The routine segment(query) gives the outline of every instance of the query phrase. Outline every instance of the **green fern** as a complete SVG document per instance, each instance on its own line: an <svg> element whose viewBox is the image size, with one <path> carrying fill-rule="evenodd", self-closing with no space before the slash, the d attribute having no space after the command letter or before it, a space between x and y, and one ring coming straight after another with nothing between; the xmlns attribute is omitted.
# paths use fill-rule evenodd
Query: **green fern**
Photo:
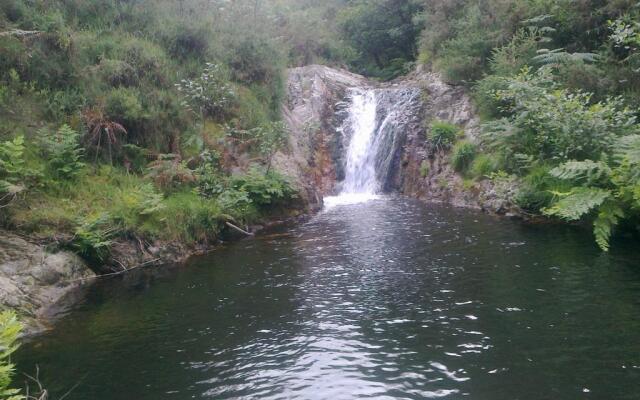
<svg viewBox="0 0 640 400"><path fill-rule="evenodd" d="M609 251L610 245L610 239L613 229L625 215L623 209L618 204L611 202L605 202L599 209L598 215L593 224L596 241L600 248L604 251Z"/></svg>
<svg viewBox="0 0 640 400"><path fill-rule="evenodd" d="M640 164L640 135L636 134L637 135L631 135L625 136L619 139L614 146L614 155L619 161L626 160L631 164Z"/></svg>
<svg viewBox="0 0 640 400"><path fill-rule="evenodd" d="M10 388L11 380L14 370L14 366L10 361L10 357L18 348L17 340L22 329L22 326L13 312L8 311L0 312L0 399L11 400L20 400L25 398L19 394L20 390Z"/></svg>
<svg viewBox="0 0 640 400"><path fill-rule="evenodd" d="M563 180L590 183L600 182L609 179L611 175L611 170L604 162L596 162L589 160L583 161L569 161L551 170L549 174L554 177Z"/></svg>
<svg viewBox="0 0 640 400"><path fill-rule="evenodd" d="M576 187L567 193L553 193L560 198L553 206L543 209L545 215L558 217L568 221L576 221L578 220L603 204L607 199L611 197L611 192L607 190L597 188L581 187Z"/></svg>
<svg viewBox="0 0 640 400"><path fill-rule="evenodd" d="M540 64L556 66L563 64L573 63L577 62L592 63L597 61L599 57L596 53L567 53L564 49L560 48L551 50L547 49L542 49L538 50L538 55L531 60Z"/></svg>

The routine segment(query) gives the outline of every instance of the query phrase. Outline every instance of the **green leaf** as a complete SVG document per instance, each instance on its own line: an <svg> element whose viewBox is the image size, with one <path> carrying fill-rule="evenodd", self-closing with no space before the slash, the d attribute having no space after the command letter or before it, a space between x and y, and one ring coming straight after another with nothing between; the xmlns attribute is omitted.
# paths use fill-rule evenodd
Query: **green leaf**
<svg viewBox="0 0 640 400"><path fill-rule="evenodd" d="M611 170L605 163L588 160L582 161L569 161L551 170L549 173L553 177L564 180L579 181L583 181L590 183L604 180L609 178L611 174Z"/></svg>
<svg viewBox="0 0 640 400"><path fill-rule="evenodd" d="M550 207L543 210L545 215L558 217L568 221L574 221L578 220L589 213L593 210L601 205L611 196L611 192L607 190L597 188L581 187L577 187L572 189L569 193L562 194L562 198L557 203Z"/></svg>
<svg viewBox="0 0 640 400"><path fill-rule="evenodd" d="M593 224L596 241L600 248L604 251L609 251L610 245L610 239L613 229L624 216L624 212L620 206L614 203L606 202L599 210L598 215Z"/></svg>

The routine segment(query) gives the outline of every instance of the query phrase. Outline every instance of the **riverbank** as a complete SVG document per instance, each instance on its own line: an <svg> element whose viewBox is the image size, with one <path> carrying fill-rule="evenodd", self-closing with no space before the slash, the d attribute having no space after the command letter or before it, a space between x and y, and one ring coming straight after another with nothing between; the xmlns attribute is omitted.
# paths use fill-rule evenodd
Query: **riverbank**
<svg viewBox="0 0 640 400"><path fill-rule="evenodd" d="M288 214L275 215L244 228L252 235L247 235L232 228L224 230L216 240L206 244L188 244L177 241L150 241L135 239L118 239L111 244L111 255L109 264L99 265L92 265L73 252L55 247L52 243L44 244L36 238L18 235L14 232L0 230L0 305L17 311L24 326L23 335L32 336L51 329L60 315L82 298L84 288L100 279L125 274L137 269L152 267L168 264L184 264L192 257L205 255L216 250L220 244L239 240L286 225L302 222L309 218L318 209L305 211L293 210Z"/></svg>

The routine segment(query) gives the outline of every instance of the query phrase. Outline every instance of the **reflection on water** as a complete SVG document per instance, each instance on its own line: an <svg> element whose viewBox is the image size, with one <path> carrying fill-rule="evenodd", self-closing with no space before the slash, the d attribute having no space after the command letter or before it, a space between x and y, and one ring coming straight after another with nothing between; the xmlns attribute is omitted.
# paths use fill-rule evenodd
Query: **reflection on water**
<svg viewBox="0 0 640 400"><path fill-rule="evenodd" d="M525 225L469 211L431 206L396 198L381 198L365 203L331 207L306 224L289 231L232 244L185 266L151 270L91 287L85 302L72 311L51 333L23 346L18 355L19 369L30 372L38 362L45 385L60 395L82 378L81 383L67 399L125 399L252 398L282 399L431 398L496 400L503 399L636 399L640 389L640 271L637 250L621 242L611 256L599 253L588 233L573 228Z"/></svg>

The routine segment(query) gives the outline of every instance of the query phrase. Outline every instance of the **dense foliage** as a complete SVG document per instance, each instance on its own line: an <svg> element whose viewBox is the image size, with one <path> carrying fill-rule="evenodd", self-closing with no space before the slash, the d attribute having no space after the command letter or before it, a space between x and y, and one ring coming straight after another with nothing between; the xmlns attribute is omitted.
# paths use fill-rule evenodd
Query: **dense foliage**
<svg viewBox="0 0 640 400"><path fill-rule="evenodd" d="M301 62L342 59L335 36L319 34L312 51L292 39L311 32L293 16L309 14L319 21L329 15L329 3L321 7L297 1L186 1L53 0L7 0L0 2L0 212L4 226L47 237L68 236L62 243L94 263L109 263L111 245L119 238L178 240L186 243L214 241L228 220L246 224L287 204L295 197L296 189L283 177L270 171L274 153L286 148L287 131L279 120L285 65ZM251 164L237 164L238 153L245 153ZM232 133L245 132L247 136L237 137Z"/></svg>
<svg viewBox="0 0 640 400"><path fill-rule="evenodd" d="M638 51L640 43L640 5L631 0L604 1L600 0L541 0L514 2L498 0L463 1L459 0L434 1L426 0L424 11L425 28L421 37L420 61L433 66L451 83L465 85L472 90L485 122L478 155L471 164L462 163L463 155L471 156L471 149L458 144L452 157L455 168L479 179L492 178L498 186L506 182L517 187L513 200L529 213L540 213L570 221L591 221L598 245L604 250L610 249L609 240L616 226L636 227L640 216L638 153L640 82Z"/></svg>

